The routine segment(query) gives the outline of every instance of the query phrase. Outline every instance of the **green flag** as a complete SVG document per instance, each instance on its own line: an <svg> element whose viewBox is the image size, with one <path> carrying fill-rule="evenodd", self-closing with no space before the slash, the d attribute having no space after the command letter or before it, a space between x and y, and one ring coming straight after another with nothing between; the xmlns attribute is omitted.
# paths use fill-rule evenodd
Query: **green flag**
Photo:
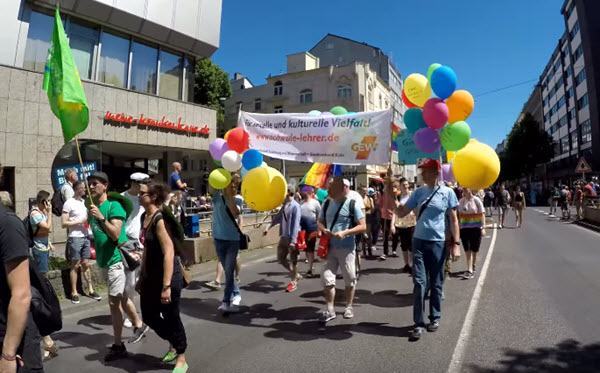
<svg viewBox="0 0 600 373"><path fill-rule="evenodd" d="M57 6L55 15L54 28L45 68L43 88L47 93L52 112L59 118L62 125L65 144L87 128L89 117L87 102L85 95L74 60L62 23Z"/></svg>

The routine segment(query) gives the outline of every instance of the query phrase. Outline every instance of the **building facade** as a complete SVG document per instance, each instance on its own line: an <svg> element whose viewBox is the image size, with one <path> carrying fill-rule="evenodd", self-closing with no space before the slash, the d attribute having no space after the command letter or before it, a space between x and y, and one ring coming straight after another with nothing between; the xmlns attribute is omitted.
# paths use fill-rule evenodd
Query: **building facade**
<svg viewBox="0 0 600 373"><path fill-rule="evenodd" d="M574 172L580 158L584 157L590 165L596 176L600 170L600 95L600 24L597 19L600 15L600 2L593 0L565 0L561 12L564 16L565 30L540 78L541 98L543 109L543 128L556 142L555 155L551 162L546 165L546 176L548 183L568 183L581 177Z"/></svg>
<svg viewBox="0 0 600 373"><path fill-rule="evenodd" d="M320 67L320 60L308 52L287 55L288 70L286 74L267 78L266 84L258 86L252 85L249 79L238 73L234 74L234 78L231 82L232 95L225 103L225 130L237 127L238 112L240 108L245 111L261 113L306 113L312 110L327 111L336 106L342 106L349 111L377 111L391 108L390 90L378 74L370 68L370 64L356 61L343 66L331 66ZM370 178L380 177L376 168L344 166L343 171L346 177L354 180L356 185L367 185ZM285 171L286 177L300 180L312 164L296 162L286 162ZM283 162L279 160L266 160L274 167L283 171ZM395 173L401 174L400 166L395 165Z"/></svg>
<svg viewBox="0 0 600 373"><path fill-rule="evenodd" d="M112 0L80 0L76 1L61 1L61 15L87 99L90 119L87 129L79 136L86 171L103 170L109 174L113 189L122 190L132 172L142 170L165 181L174 160L184 164L184 180L199 190L206 187L204 181L209 163L208 145L216 137L216 111L193 103L193 72L196 59L211 56L219 47L221 0L199 2L132 0L127 2ZM51 192L64 182L64 169L79 164L73 143L64 144L60 122L51 112L46 94L42 89L43 73L54 22L54 0L8 0L3 2L3 11L0 17L0 38L3 47L0 51L0 107L0 161L6 170L0 188L11 192L16 202L16 211L21 216L26 215L30 202L40 189ZM55 227L55 233L64 231Z"/></svg>

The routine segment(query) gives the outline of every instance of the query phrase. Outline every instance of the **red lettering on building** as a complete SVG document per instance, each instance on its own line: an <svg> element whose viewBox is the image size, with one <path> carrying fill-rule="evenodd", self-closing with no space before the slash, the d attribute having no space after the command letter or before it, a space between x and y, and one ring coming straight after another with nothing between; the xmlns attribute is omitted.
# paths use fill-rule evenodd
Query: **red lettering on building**
<svg viewBox="0 0 600 373"><path fill-rule="evenodd" d="M177 123L171 122L162 117L160 121L145 117L143 113L138 118L121 113L122 114L114 114L109 111L107 111L104 119L110 121L132 124L136 124L145 126L149 126L169 129L188 133L204 135L208 136L210 134L210 130L207 125L200 127L197 126L184 124L181 117L179 117Z"/></svg>

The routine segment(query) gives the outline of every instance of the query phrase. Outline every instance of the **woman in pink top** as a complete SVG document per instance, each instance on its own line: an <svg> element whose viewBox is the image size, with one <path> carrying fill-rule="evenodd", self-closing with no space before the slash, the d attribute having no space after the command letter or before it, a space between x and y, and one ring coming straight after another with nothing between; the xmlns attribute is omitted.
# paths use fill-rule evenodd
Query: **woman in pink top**
<svg viewBox="0 0 600 373"><path fill-rule="evenodd" d="M384 189L380 196L381 227L383 235L384 242L383 243L383 249L384 253L380 256L379 260L385 260L387 259L389 244L389 240L391 233L391 226L392 220L394 216L395 200L389 196L388 190L391 189L393 194L394 183L390 180L384 184ZM392 253L392 256L396 257L397 255L395 249Z"/></svg>

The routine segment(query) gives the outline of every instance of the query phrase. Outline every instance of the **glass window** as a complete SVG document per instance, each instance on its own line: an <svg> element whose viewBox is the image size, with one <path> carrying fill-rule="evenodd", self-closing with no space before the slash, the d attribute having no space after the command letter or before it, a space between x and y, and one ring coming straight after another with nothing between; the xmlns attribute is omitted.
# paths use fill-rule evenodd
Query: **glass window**
<svg viewBox="0 0 600 373"><path fill-rule="evenodd" d="M577 59L583 55L583 49L581 44L576 50L574 54L574 56L573 60L575 61L579 60Z"/></svg>
<svg viewBox="0 0 600 373"><path fill-rule="evenodd" d="M341 99L350 98L352 95L352 86L348 85L337 86L337 97Z"/></svg>
<svg viewBox="0 0 600 373"><path fill-rule="evenodd" d="M571 135L571 149L576 150L578 147L578 139L577 132L572 132Z"/></svg>
<svg viewBox="0 0 600 373"><path fill-rule="evenodd" d="M587 120L581 124L582 142L582 144L584 144L591 141L592 139L591 127L591 123L590 120Z"/></svg>
<svg viewBox="0 0 600 373"><path fill-rule="evenodd" d="M569 145L569 137L568 135L563 137L560 140L560 151L562 155L570 150Z"/></svg>
<svg viewBox="0 0 600 373"><path fill-rule="evenodd" d="M568 114L570 120L574 120L576 117L576 109L574 108L570 110Z"/></svg>
<svg viewBox="0 0 600 373"><path fill-rule="evenodd" d="M276 113L283 113L283 107L281 106L275 106L274 111Z"/></svg>
<svg viewBox="0 0 600 373"><path fill-rule="evenodd" d="M570 5L567 11L567 17L569 17L573 12L575 8L575 1L573 0L573 1Z"/></svg>
<svg viewBox="0 0 600 373"><path fill-rule="evenodd" d="M261 109L261 99L259 98L260 99L255 99L254 104L254 110L256 111L260 111Z"/></svg>
<svg viewBox="0 0 600 373"><path fill-rule="evenodd" d="M561 61L559 60L558 59L554 65L554 71L555 73L560 70L561 65Z"/></svg>
<svg viewBox="0 0 600 373"><path fill-rule="evenodd" d="M183 101L194 102L194 95L195 73L195 60L191 57L186 57L184 60L186 75L184 81L184 94Z"/></svg>
<svg viewBox="0 0 600 373"><path fill-rule="evenodd" d="M33 70L43 72L44 70L48 54L48 50L50 46L50 42L53 31L54 21L53 17L42 13L32 12L29 26L25 53L24 64L25 69Z"/></svg>
<svg viewBox="0 0 600 373"><path fill-rule="evenodd" d="M130 40L104 32L102 34L98 80L104 83L113 85L116 87L125 88L127 83L127 77L129 56Z"/></svg>
<svg viewBox="0 0 600 373"><path fill-rule="evenodd" d="M566 74L568 78L571 74L572 74L573 70L572 66L569 66L566 71Z"/></svg>
<svg viewBox="0 0 600 373"><path fill-rule="evenodd" d="M282 83L279 81L274 84L274 94L275 96L279 96L282 95L283 89Z"/></svg>
<svg viewBox="0 0 600 373"><path fill-rule="evenodd" d="M93 58L95 49L98 41L98 30L81 25L75 22L70 22L69 27L69 43L80 78L88 79L92 79Z"/></svg>
<svg viewBox="0 0 600 373"><path fill-rule="evenodd" d="M551 116L550 112L549 112L545 114L545 122L550 122L550 116Z"/></svg>
<svg viewBox="0 0 600 373"><path fill-rule="evenodd" d="M573 27L569 34L570 35L570 39L573 40L573 39L577 34L579 30L579 25L578 20Z"/></svg>
<svg viewBox="0 0 600 373"><path fill-rule="evenodd" d="M580 110L588 105L588 94L586 93L583 97L578 100L577 105L579 110Z"/></svg>
<svg viewBox="0 0 600 373"><path fill-rule="evenodd" d="M564 116L560 118L559 122L559 126L562 127L568 123L568 120L567 115L564 115Z"/></svg>
<svg viewBox="0 0 600 373"><path fill-rule="evenodd" d="M553 116L558 110L558 105L556 104L552 107L551 112Z"/></svg>
<svg viewBox="0 0 600 373"><path fill-rule="evenodd" d="M564 95L559 99L559 100L557 104L558 108L560 108L565 105L566 101L566 99Z"/></svg>
<svg viewBox="0 0 600 373"><path fill-rule="evenodd" d="M312 90L303 90L300 94L300 103L303 104L312 103Z"/></svg>
<svg viewBox="0 0 600 373"><path fill-rule="evenodd" d="M131 80L130 89L142 92L156 94L157 70L158 49L137 42L133 42L132 47Z"/></svg>
<svg viewBox="0 0 600 373"><path fill-rule="evenodd" d="M183 79L183 57L180 55L176 55L163 50L160 50L160 73L159 96L175 99L180 99L181 95Z"/></svg>
<svg viewBox="0 0 600 373"><path fill-rule="evenodd" d="M543 102L544 106L547 106L549 101L549 97L547 97L549 96L545 97Z"/></svg>
<svg viewBox="0 0 600 373"><path fill-rule="evenodd" d="M578 85L582 83L586 78L586 72L584 68L576 77L576 84Z"/></svg>
<svg viewBox="0 0 600 373"><path fill-rule="evenodd" d="M574 87L570 87L567 91L566 94L567 98L575 97L574 96Z"/></svg>

